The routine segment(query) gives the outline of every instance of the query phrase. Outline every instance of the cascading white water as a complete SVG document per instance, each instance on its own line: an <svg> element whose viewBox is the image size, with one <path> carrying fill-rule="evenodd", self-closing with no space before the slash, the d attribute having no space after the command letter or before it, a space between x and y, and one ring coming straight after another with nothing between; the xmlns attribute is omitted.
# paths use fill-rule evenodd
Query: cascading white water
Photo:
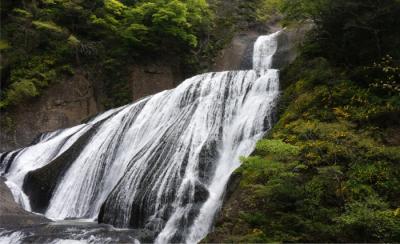
<svg viewBox="0 0 400 244"><path fill-rule="evenodd" d="M196 76L185 81L175 89L162 92L132 104L102 114L87 123L68 129L46 134L33 146L1 156L3 162L1 168L10 183L14 186L14 197L27 205L25 198L22 193L15 189L22 189L28 172L32 173L52 163L63 155L72 154L72 149L84 135L88 137L66 171L58 179L46 207L45 215L53 219L80 218L94 219L120 227L149 228L159 233L155 242L164 243L175 241L198 242L208 233L216 213L221 206L225 187L233 171L240 166L239 156L248 156L254 148L255 144L272 125L272 114L279 92L278 70L271 69L272 58L278 47L276 39L280 32L261 37L255 42L253 60L254 70L211 73Z"/></svg>
<svg viewBox="0 0 400 244"><path fill-rule="evenodd" d="M254 44L253 63L253 69L258 70L267 70L271 68L272 67L273 57L276 52L278 48L278 44L277 39L278 37L281 33L281 31L278 31L274 33L269 35L264 36L260 36L256 41L255 46Z"/></svg>
<svg viewBox="0 0 400 244"><path fill-rule="evenodd" d="M44 134L40 138L37 144L31 146L26 148L17 150L0 156L4 157L0 166L0 174L7 172L6 176L7 180L6 184L8 185L12 192L15 200L23 206L26 210L31 211L30 204L27 197L22 190L25 176L29 172L45 166L68 149L83 134L96 123L106 118L116 111L115 109L106 112L98 116L86 124L80 125L67 129Z"/></svg>

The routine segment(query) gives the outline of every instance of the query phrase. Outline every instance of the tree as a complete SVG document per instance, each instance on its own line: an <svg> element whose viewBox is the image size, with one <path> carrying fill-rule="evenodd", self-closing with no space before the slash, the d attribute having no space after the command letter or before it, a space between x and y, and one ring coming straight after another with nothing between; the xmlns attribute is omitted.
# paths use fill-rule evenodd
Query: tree
<svg viewBox="0 0 400 244"><path fill-rule="evenodd" d="M397 48L400 44L399 35L400 37L400 18L398 18L400 11L400 2L397 0L284 0L282 9L286 14L287 21L312 20L315 25L312 40L314 47L314 51L335 63L347 66L351 66L364 65L380 59L389 53L396 60L400 59L400 50Z"/></svg>

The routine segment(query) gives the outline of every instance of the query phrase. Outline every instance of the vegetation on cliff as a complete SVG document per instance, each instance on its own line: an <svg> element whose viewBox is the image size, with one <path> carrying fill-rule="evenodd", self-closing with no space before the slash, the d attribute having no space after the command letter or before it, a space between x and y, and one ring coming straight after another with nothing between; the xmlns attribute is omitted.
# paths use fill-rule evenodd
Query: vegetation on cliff
<svg viewBox="0 0 400 244"><path fill-rule="evenodd" d="M113 106L130 102L128 89L120 89L128 86L126 69L129 64L140 62L148 56L172 54L176 56L183 56L188 53L203 52L208 43L202 44L204 36L208 35L212 27L213 12L205 0L191 0L187 1L177 0L169 1L163 0L137 1L99 0L94 1L80 0L41 0L39 1L8 1L1 5L1 14L2 22L0 47L2 55L1 74L1 97L0 108L3 109L39 95L43 89L67 76L72 75L76 69L83 69L94 79L102 79L105 83L105 90L110 99L108 106Z"/></svg>
<svg viewBox="0 0 400 244"><path fill-rule="evenodd" d="M78 71L85 74L89 79L103 84L103 105L108 108L132 102L129 90L129 69L132 64L139 64L161 57L172 58L185 69L185 76L207 70L218 52L232 37L235 31L249 27L250 23L259 23L266 20L276 9L268 6L277 0L228 1L224 0L103 0L25 0L23 1L5 1L1 7L1 36L0 40L1 62L1 77L0 110L6 110L40 95L44 89L57 82L61 82Z"/></svg>
<svg viewBox="0 0 400 244"><path fill-rule="evenodd" d="M243 159L243 164L235 175L241 179L238 188L226 203L213 233L208 237L207 241L218 242L394 242L400 240L400 94L399 90L400 80L399 25L400 1L323 0L319 1L298 0L282 1L287 23L313 19L315 27L301 49L301 56L282 73L283 92L279 109L280 120L266 138L258 142L256 150L251 157Z"/></svg>

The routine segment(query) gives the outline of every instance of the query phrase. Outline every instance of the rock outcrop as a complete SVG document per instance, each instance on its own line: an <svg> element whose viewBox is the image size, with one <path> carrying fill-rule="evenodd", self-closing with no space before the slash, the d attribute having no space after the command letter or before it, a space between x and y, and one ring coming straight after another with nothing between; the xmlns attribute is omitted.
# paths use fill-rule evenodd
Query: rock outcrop
<svg viewBox="0 0 400 244"><path fill-rule="evenodd" d="M44 213L47 208L53 193L58 183L62 178L73 162L75 161L82 149L90 139L92 134L96 130L96 126L95 126L86 132L67 150L56 158L50 163L43 167L30 172L29 172L25 178L23 188L24 191L29 197L32 210L36 212L40 212Z"/></svg>
<svg viewBox="0 0 400 244"><path fill-rule="evenodd" d="M214 71L239 70L252 69L252 57L253 45L260 33L256 31L245 31L239 33L234 36L232 40L227 47L223 49L217 57L213 70Z"/></svg>
<svg viewBox="0 0 400 244"><path fill-rule="evenodd" d="M294 61L298 55L298 48L303 42L305 38L306 33L312 28L312 24L304 24L302 25L290 27L283 29L281 33L278 38L278 49L274 56L273 64L273 68L282 69Z"/></svg>
<svg viewBox="0 0 400 244"><path fill-rule="evenodd" d="M275 32L282 28L277 23L273 22L268 24L263 28L257 28L252 30L239 32L235 35L230 43L221 51L219 56L217 56L215 64L212 71L241 70L252 69L252 58L254 42L255 42L258 36ZM294 61L298 54L298 45L303 42L306 33L311 27L311 25L302 25L283 29L278 38L278 49L272 64L273 68L282 69Z"/></svg>
<svg viewBox="0 0 400 244"><path fill-rule="evenodd" d="M1 121L2 119L0 138L0 152L11 150L29 145L38 135L42 133L72 126L79 124L83 119L95 115L104 109L98 101L96 94L95 83L87 78L84 72L78 70L74 76L69 79L54 84L44 91L40 97L33 99L30 102L16 106L9 111L1 113ZM4 120L9 119L10 123L5 125Z"/></svg>
<svg viewBox="0 0 400 244"><path fill-rule="evenodd" d="M5 179L0 176L0 243L17 243L21 242L26 243L48 243L65 240L69 241L90 240L97 243L111 242L114 243L134 243L136 239L142 242L149 243L154 241L155 235L152 231L141 229L122 230L114 229L111 225L100 224L89 222L82 222L71 220L53 222L43 216L28 212L18 205L14 200L11 192L5 183Z"/></svg>
<svg viewBox="0 0 400 244"><path fill-rule="evenodd" d="M50 222L51 221L41 215L37 215L26 211L15 202L11 192L5 183L5 179L0 176L0 228L18 228L31 225L36 225Z"/></svg>
<svg viewBox="0 0 400 244"><path fill-rule="evenodd" d="M135 101L144 97L155 94L161 91L171 89L177 86L181 82L183 81L183 76L182 71L179 64L175 61L163 59L158 60L153 60L147 63L139 65L133 65L130 70L131 70L129 79L129 83L131 88L132 100Z"/></svg>

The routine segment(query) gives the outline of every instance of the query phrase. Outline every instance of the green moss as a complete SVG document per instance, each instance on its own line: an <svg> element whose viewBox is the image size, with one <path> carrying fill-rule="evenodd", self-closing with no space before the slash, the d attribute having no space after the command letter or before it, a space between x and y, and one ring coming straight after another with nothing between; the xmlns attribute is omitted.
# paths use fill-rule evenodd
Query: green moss
<svg viewBox="0 0 400 244"><path fill-rule="evenodd" d="M17 82L12 84L11 88L6 92L5 98L2 102L0 106L2 106L1 109L10 105L14 105L29 98L31 98L39 95L39 93L33 81L29 80L23 80L19 82Z"/></svg>
<svg viewBox="0 0 400 244"><path fill-rule="evenodd" d="M256 148L256 152L254 152L258 155L265 156L271 156L275 160L280 160L295 156L299 153L299 148L295 146L282 142L284 141L278 140L270 140L264 139L266 140L261 140L257 143Z"/></svg>
<svg viewBox="0 0 400 244"><path fill-rule="evenodd" d="M77 39L77 37L73 35L70 35L68 38L68 43L73 46L75 47L79 45L80 43L79 39Z"/></svg>

